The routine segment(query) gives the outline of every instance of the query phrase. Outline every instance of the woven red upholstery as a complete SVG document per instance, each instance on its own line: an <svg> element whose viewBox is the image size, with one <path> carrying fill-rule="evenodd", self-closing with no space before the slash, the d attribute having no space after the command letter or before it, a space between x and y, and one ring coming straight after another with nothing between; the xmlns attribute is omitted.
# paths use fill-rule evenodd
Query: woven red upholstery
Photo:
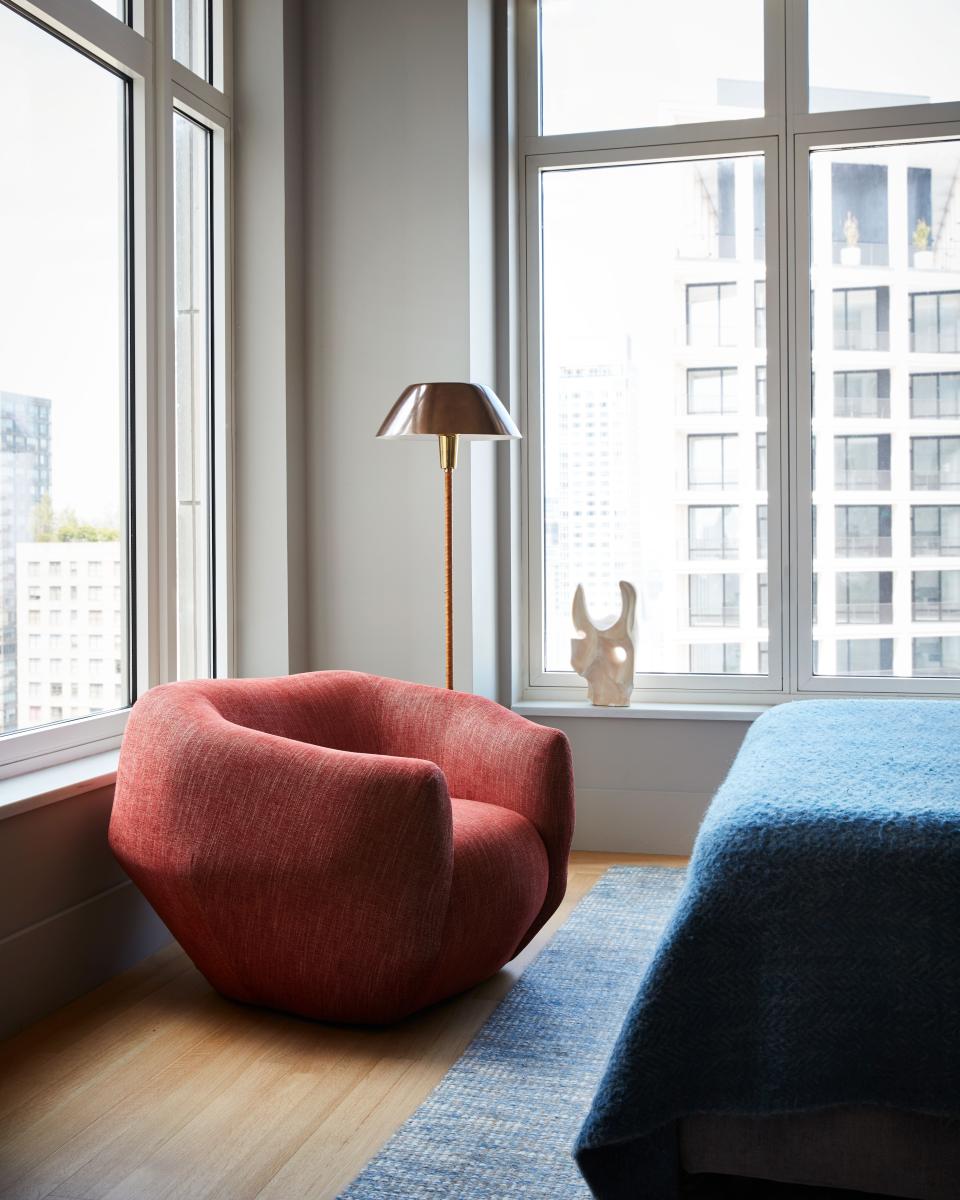
<svg viewBox="0 0 960 1200"><path fill-rule="evenodd" d="M109 842L121 863L213 986L230 997L326 1019L371 1023L389 1022L472 985L496 971L532 937L563 898L573 819L573 782L569 744L562 733L535 725L483 698L351 672L321 672L274 679L198 681L158 687L139 700L131 712L120 757Z"/></svg>

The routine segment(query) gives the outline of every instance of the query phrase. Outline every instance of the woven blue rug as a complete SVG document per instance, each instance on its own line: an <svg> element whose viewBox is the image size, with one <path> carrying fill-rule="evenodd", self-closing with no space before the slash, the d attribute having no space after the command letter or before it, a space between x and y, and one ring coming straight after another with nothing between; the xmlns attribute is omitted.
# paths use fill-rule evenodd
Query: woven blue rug
<svg viewBox="0 0 960 1200"><path fill-rule="evenodd" d="M585 1117L620 1027L684 882L684 870L661 867L619 867L608 870L506 996L462 1056L427 1099L341 1196L341 1200L502 1200L507 1197L553 1200L590 1196L571 1156L571 1147Z"/></svg>

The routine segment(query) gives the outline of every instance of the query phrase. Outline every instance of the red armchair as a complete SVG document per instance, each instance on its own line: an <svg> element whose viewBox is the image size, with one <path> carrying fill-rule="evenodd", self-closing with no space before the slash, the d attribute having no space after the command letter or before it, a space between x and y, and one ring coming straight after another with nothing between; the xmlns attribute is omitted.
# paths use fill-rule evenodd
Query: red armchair
<svg viewBox="0 0 960 1200"><path fill-rule="evenodd" d="M120 758L109 840L119 860L213 987L229 997L324 1019L366 1023L387 1023L469 987L497 971L529 941L562 900L573 821L573 781L569 744L562 733L532 723L480 697L351 672L321 672L274 679L202 681L167 685L148 692L132 709Z"/></svg>

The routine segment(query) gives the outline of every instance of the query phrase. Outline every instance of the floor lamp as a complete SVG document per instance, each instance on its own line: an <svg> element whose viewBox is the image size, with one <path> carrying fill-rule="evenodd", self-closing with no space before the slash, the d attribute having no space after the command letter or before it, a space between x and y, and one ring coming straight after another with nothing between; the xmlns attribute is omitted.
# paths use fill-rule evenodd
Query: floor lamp
<svg viewBox="0 0 960 1200"><path fill-rule="evenodd" d="M403 391L380 427L376 436L386 438L413 437L438 437L440 465L443 475L444 517L444 572L446 688L453 689L453 590L452 567L452 473L457 464L460 439L508 440L521 437L513 420L493 391L482 385L457 382L436 382L410 385Z"/></svg>

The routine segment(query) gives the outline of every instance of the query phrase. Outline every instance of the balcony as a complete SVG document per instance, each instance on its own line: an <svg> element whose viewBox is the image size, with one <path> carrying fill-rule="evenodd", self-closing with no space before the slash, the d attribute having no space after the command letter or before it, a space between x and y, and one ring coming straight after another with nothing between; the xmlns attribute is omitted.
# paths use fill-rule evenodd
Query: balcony
<svg viewBox="0 0 960 1200"><path fill-rule="evenodd" d="M889 557L892 552L892 540L891 536L869 535L848 535L837 537L836 546L836 554L840 557Z"/></svg>
<svg viewBox="0 0 960 1200"><path fill-rule="evenodd" d="M709 559L735 559L740 554L736 543L709 543L701 541L691 541L689 549L689 558L698 560Z"/></svg>
<svg viewBox="0 0 960 1200"><path fill-rule="evenodd" d="M911 471L911 486L913 490L960 490L960 480L955 473Z"/></svg>
<svg viewBox="0 0 960 1200"><path fill-rule="evenodd" d="M834 324L834 349L852 351L889 351L889 334L887 330L874 329L857 324L851 325Z"/></svg>
<svg viewBox="0 0 960 1200"><path fill-rule="evenodd" d="M853 602L851 603L838 603L836 618L837 624L867 624L871 625L892 623L892 603L886 602Z"/></svg>
<svg viewBox="0 0 960 1200"><path fill-rule="evenodd" d="M690 611L689 626L706 627L739 626L739 604L735 605L726 605L721 609Z"/></svg>
<svg viewBox="0 0 960 1200"><path fill-rule="evenodd" d="M935 556L939 557L960 556L960 542L955 541L951 538L944 539L938 533L924 534L918 534L914 533L912 541L912 552L914 556Z"/></svg>
<svg viewBox="0 0 960 1200"><path fill-rule="evenodd" d="M960 601L914 600L912 612L914 622L937 622L960 621Z"/></svg>
<svg viewBox="0 0 960 1200"><path fill-rule="evenodd" d="M889 490L891 483L891 471L887 469L862 469L852 468L837 471L835 482L836 490Z"/></svg>

